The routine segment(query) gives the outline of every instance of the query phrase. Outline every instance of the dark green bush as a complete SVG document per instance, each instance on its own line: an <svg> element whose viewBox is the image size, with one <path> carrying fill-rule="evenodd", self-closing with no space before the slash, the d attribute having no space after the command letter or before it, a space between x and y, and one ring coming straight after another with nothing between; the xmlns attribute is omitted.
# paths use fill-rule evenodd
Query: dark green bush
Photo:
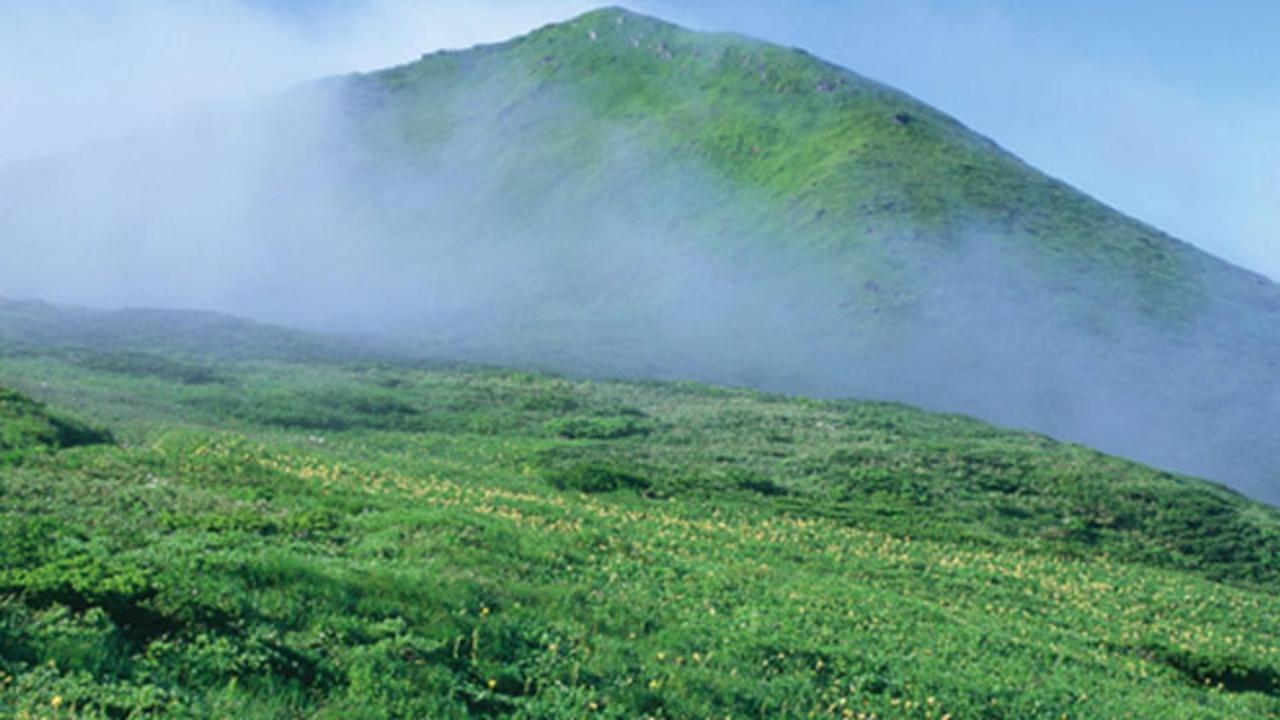
<svg viewBox="0 0 1280 720"><path fill-rule="evenodd" d="M78 365L89 369L135 377L150 377L188 385L201 385L221 382L225 379L213 368L140 352L93 352L78 356Z"/></svg>
<svg viewBox="0 0 1280 720"><path fill-rule="evenodd" d="M770 478L753 472L742 470L731 473L731 478L736 486L740 489L768 496L782 496L790 494L789 489Z"/></svg>
<svg viewBox="0 0 1280 720"><path fill-rule="evenodd" d="M255 393L246 397L197 397L186 401L199 409L240 418L251 423L291 429L334 431L365 429L414 431L424 427L421 411L396 397L393 392L380 388L354 386L339 388L320 388L299 392L268 391Z"/></svg>
<svg viewBox="0 0 1280 720"><path fill-rule="evenodd" d="M566 439L582 439L609 440L646 435L651 432L651 428L638 418L626 416L606 416L602 417L578 416L548 422L547 428L553 434Z"/></svg>
<svg viewBox="0 0 1280 720"><path fill-rule="evenodd" d="M587 493L598 493L614 491L619 489L644 490L650 487L649 481L634 473L603 464L589 463L570 467L553 474L549 480L557 489Z"/></svg>

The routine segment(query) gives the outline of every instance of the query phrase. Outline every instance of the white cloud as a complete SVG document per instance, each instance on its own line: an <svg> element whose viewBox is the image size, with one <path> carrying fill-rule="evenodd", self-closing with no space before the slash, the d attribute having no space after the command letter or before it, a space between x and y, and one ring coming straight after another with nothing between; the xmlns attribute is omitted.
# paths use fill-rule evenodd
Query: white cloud
<svg viewBox="0 0 1280 720"><path fill-rule="evenodd" d="M532 3L491 0L464 3L381 0L333 9L305 22L294 16L233 1L106 0L94 3L71 0L18 0L0 4L0 95L6 108L0 114L0 162L39 155L94 140L112 137L194 105L254 96L319 76L377 68L411 60L427 51L503 39L549 21L570 16L589 6L580 0L549 0Z"/></svg>

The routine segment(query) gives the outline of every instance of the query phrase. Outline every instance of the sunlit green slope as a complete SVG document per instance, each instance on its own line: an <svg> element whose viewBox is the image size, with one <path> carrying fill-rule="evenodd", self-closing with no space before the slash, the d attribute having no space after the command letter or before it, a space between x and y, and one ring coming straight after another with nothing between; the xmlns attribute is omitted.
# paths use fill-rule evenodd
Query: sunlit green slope
<svg viewBox="0 0 1280 720"><path fill-rule="evenodd" d="M546 219L558 233L593 237L597 228L559 213L567 205L587 220L606 214L584 206L597 203L642 223L647 213L665 218L669 210L644 205L610 206L610 200L635 200L623 187L649 187L653 198L676 199L667 189L693 193L699 200L681 209L685 226L735 244L751 239L830 253L848 274L894 268L926 256L941 258L970 234L1009 235L1010 249L1022 249L1039 263L1028 271L1099 274L1106 288L1136 299L1149 312L1175 319L1196 311L1207 283L1232 269L1100 204L1033 169L944 114L902 93L805 53L737 36L698 33L620 9L606 9L501 44L426 56L416 63L351 79L353 94L365 93L377 140L396 152L417 151L411 162L466 167L477 189L474 203L520 225L510 229L522 235ZM890 308L917 298L925 283L900 286L876 275L883 286L879 303ZM854 297L864 288L854 284L843 291Z"/></svg>

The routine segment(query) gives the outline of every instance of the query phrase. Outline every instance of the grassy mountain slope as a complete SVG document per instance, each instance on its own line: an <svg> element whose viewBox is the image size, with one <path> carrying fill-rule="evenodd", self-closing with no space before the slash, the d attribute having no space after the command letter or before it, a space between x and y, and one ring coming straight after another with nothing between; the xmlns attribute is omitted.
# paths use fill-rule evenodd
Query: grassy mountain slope
<svg viewBox="0 0 1280 720"><path fill-rule="evenodd" d="M749 239L830 252L849 276L897 267L922 271L904 260L945 260L947 248L974 232L1000 236L1037 263L1026 268L1070 294L1101 290L1132 302L1145 313L1173 321L1194 318L1208 295L1228 292L1230 301L1274 310L1280 297L1274 285L1127 218L1031 168L959 123L909 96L798 51L736 36L700 34L620 9L606 9L494 46L428 55L416 63L350 80L355 101L366 100L373 130L370 141L398 154L417 149L410 163L467 165L481 194L474 202L525 229L566 208L559 193L589 193L563 199L601 203L632 199L618 189L632 184L651 187L656 198L669 186L706 196L683 220L742 251ZM890 277L876 301L884 310L917 301L928 283ZM592 224L550 219L557 234L596 235ZM636 204L633 221L663 209ZM589 220L594 216L586 202L566 205ZM1076 273L1096 280L1095 285L1071 278ZM841 288L856 298L861 285ZM697 167L702 177L681 177Z"/></svg>
<svg viewBox="0 0 1280 720"><path fill-rule="evenodd" d="M84 364L56 343L0 358L0 382L113 428L120 444L37 454L0 475L0 713L110 717L130 715L272 717L640 716L911 717L1266 717L1280 715L1280 639L1274 623L1280 579L1280 512L1209 484L1156 471L1046 438L892 404L815 401L689 384L589 382L503 370L368 360L192 355L181 327L170 346L153 334L145 350L127 347L135 372ZM165 361L205 366L215 379L196 383L154 369Z"/></svg>
<svg viewBox="0 0 1280 720"><path fill-rule="evenodd" d="M805 54L737 36L700 34L622 10L609 8L494 46L432 54L415 63L339 82L373 197L380 216L405 218L390 240L407 257L440 251L434 228L446 228L455 254L478 245L496 249L476 260L501 281L460 313L469 327L456 354L565 369L696 378L802 392L908 400L1053 433L1169 467L1211 475L1275 501L1277 441L1261 429L1280 419L1280 290L1270 281L1227 264L1105 206L1028 166L954 120L903 94ZM406 176L417 204L401 201ZM448 302L449 294L429 295L422 303Z"/></svg>
<svg viewBox="0 0 1280 720"><path fill-rule="evenodd" d="M748 187L757 199L788 206L783 218L767 205L752 221L766 219L785 243L857 244L862 251L888 255L899 231L915 242L948 242L947 232L964 232L970 224L1015 228L1022 241L1048 256L1066 255L1076 268L1111 275L1123 289L1137 284L1153 302L1152 310L1172 314L1196 309L1170 306L1170 301L1195 301L1198 281L1215 271L1231 271L1207 256L1101 206L1028 167L952 119L903 94L797 51L735 36L701 34L619 9L608 9L544 29L502 45L430 55L413 64L368 76L367 82L392 93L378 98L428 152L438 140L473 131L467 124L510 138L504 143L477 143L468 159L478 168L498 167L503 182L491 192L541 203L548 178L574 172L610 188L620 181L602 172L611 143L642 142L677 171L686 170L685 157L703 160L736 191ZM736 235L743 229L731 217L745 208L708 208L713 221L728 223ZM646 163L643 175L622 179L661 184L666 179ZM576 103L569 114L547 104ZM509 172L512 162L528 173ZM818 227L796 228L798 220Z"/></svg>

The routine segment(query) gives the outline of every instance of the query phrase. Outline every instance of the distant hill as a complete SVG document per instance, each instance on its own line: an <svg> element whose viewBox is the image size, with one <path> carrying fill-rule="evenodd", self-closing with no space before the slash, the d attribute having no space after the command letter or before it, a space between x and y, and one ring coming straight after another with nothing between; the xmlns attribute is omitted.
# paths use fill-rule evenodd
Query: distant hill
<svg viewBox="0 0 1280 720"><path fill-rule="evenodd" d="M195 356L202 359L242 360L257 359L331 359L353 356L363 352L358 341L291 330L214 312L149 309L144 308L107 311L33 301L8 300L0 296L0 355L22 354L34 350L44 354L55 348L70 352L85 350L95 353L159 352L172 356Z"/></svg>
<svg viewBox="0 0 1280 720"><path fill-rule="evenodd" d="M58 162L11 171L7 236L46 239L0 275L0 282L32 296L50 296L60 275L83 277L83 293L64 291L58 297L214 307L283 322L301 321L410 339L430 354L610 376L688 378L810 394L901 400L1040 431L1163 467L1220 480L1256 497L1280 502L1280 432L1280 288L1134 220L1037 171L961 123L894 89L798 51L732 35L698 33L620 9L604 9L500 44L433 54L401 67L320 82L246 112L261 122L226 122L220 115ZM101 246L114 249L109 283L71 266ZM54 214L40 205L49 188L76 188ZM85 219L83 229L67 229L67 216Z"/></svg>

